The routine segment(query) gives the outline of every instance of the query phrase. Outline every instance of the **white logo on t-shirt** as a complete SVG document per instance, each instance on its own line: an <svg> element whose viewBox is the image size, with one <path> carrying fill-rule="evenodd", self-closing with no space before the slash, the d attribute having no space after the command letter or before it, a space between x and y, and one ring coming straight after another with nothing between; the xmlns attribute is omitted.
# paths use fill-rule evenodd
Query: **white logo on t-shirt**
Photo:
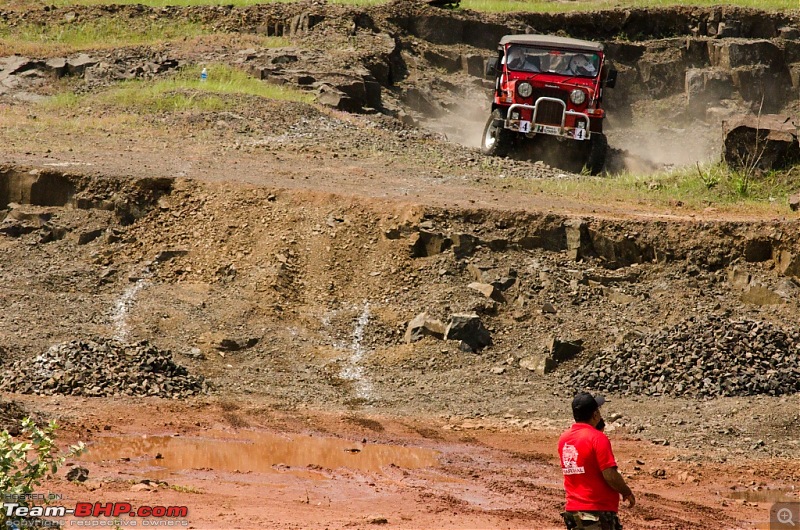
<svg viewBox="0 0 800 530"><path fill-rule="evenodd" d="M564 475L568 475L583 474L585 471L583 466L577 466L577 461L579 454L575 447L569 444L565 444L562 449L562 471Z"/></svg>

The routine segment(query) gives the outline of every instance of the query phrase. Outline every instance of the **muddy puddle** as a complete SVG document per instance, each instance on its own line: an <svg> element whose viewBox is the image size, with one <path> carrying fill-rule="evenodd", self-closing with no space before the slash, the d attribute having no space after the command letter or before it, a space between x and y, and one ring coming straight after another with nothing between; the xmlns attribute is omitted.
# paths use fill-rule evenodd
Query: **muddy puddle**
<svg viewBox="0 0 800 530"><path fill-rule="evenodd" d="M767 488L756 490L741 490L729 492L726 497L739 501L760 505L769 510L760 520L751 521L755 530L780 530L795 528L794 523L800 523L800 492L795 488Z"/></svg>
<svg viewBox="0 0 800 530"><path fill-rule="evenodd" d="M742 500L753 503L772 503L795 502L800 501L800 493L787 489L765 489L761 490L752 490L732 491L726 497L737 500Z"/></svg>
<svg viewBox="0 0 800 530"><path fill-rule="evenodd" d="M124 460L136 464L141 471L154 478L159 478L176 472L194 470L236 472L274 472L287 468L301 468L319 470L349 469L363 472L380 473L383 469L393 466L403 469L413 469L438 467L437 451L426 449L355 442L341 439L303 435L283 436L253 431L236 433L211 433L203 437L185 437L176 435L103 437L91 444L83 460L93 462Z"/></svg>

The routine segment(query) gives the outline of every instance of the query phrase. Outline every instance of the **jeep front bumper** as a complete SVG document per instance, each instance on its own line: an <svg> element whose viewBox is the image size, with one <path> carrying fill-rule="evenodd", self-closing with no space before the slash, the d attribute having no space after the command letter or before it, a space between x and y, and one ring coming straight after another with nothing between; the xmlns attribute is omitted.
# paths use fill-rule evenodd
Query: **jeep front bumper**
<svg viewBox="0 0 800 530"><path fill-rule="evenodd" d="M539 97L534 105L520 104L513 104L509 107L507 116L510 117L505 120L503 126L510 130L525 134L544 134L577 140L589 140L591 136L589 128L590 121L587 113L566 110L566 104L560 99L548 97ZM560 120L560 125L549 123L538 123L537 118L542 104L561 105ZM532 120L511 119L515 112L519 115L521 109L532 110ZM569 127L565 126L567 116L573 116L580 119L576 120L577 127Z"/></svg>

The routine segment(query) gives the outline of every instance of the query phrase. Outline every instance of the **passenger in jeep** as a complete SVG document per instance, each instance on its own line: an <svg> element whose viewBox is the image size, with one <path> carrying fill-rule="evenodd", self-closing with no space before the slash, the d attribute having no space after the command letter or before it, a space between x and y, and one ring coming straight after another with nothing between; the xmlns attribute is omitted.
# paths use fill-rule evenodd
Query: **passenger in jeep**
<svg viewBox="0 0 800 530"><path fill-rule="evenodd" d="M585 54L576 54L570 62L569 68L571 72L570 73L574 75L589 76L594 77L597 72L596 65L595 67L596 56L593 57L595 61L591 61Z"/></svg>

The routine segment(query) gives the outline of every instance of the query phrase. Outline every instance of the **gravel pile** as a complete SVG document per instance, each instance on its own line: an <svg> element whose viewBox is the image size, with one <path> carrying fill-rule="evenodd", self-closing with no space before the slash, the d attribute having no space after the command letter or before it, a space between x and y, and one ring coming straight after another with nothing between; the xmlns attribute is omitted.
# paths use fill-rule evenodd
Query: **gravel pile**
<svg viewBox="0 0 800 530"><path fill-rule="evenodd" d="M4 391L43 395L112 396L154 396L178 399L209 391L204 378L189 375L186 368L173 363L171 352L158 349L146 341L130 344L108 339L98 339L86 341L73 341L54 346L34 359L18 361L5 368L0 386L0 390Z"/></svg>
<svg viewBox="0 0 800 530"><path fill-rule="evenodd" d="M573 372L567 381L577 389L590 389L629 394L683 396L688 397L745 396L762 394L775 396L800 392L800 331L787 333L768 323L745 320L730 320L723 317L711 316L699 318L693 317L673 327L626 342L610 353L596 357Z"/></svg>

